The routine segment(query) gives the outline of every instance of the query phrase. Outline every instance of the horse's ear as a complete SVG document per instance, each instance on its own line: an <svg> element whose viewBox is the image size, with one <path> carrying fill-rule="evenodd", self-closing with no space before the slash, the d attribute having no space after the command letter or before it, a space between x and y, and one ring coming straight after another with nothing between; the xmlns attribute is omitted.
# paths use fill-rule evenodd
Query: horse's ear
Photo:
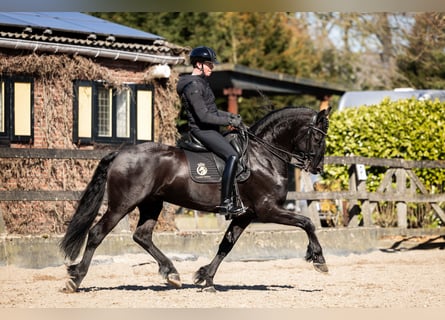
<svg viewBox="0 0 445 320"><path fill-rule="evenodd" d="M328 108L320 110L318 113L317 117L317 121L318 123L321 119L325 118L329 118L328 117L332 108L329 106Z"/></svg>

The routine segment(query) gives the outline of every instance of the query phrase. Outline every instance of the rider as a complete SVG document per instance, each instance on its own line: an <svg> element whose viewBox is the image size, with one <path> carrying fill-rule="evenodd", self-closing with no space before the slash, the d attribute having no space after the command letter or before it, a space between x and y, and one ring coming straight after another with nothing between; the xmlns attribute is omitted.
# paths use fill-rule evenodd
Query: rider
<svg viewBox="0 0 445 320"><path fill-rule="evenodd" d="M205 46L200 46L193 49L190 54L190 62L193 67L192 74L180 76L177 86L177 92L181 98L182 104L186 112L189 128L192 134L210 150L225 160L225 166L222 177L221 196L221 202L219 207L219 213L227 215L237 215L243 212L243 208L233 202L232 196L239 156L235 150L220 132L220 126L228 126L239 127L241 123L241 116L229 112L218 110L215 101L215 96L206 78L210 76L214 67L217 62L214 50Z"/></svg>

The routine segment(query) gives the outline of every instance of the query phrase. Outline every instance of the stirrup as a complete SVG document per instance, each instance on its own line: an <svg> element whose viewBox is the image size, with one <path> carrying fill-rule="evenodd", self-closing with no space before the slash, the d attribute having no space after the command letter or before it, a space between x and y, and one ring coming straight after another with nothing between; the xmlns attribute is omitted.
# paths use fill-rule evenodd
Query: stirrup
<svg viewBox="0 0 445 320"><path fill-rule="evenodd" d="M238 216L246 211L244 207L237 206L233 204L230 200L225 200L222 205L216 207L219 211L219 214L225 215L227 220L237 216Z"/></svg>
<svg viewBox="0 0 445 320"><path fill-rule="evenodd" d="M229 214L238 215L245 212L245 209L241 207L229 205L230 206L217 206L218 209L220 214L224 214L225 215Z"/></svg>

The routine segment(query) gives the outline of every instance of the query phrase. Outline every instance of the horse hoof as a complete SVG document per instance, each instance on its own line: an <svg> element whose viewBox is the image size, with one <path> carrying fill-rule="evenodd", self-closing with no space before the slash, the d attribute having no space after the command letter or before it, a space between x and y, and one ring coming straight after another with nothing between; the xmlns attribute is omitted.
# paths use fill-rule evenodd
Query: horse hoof
<svg viewBox="0 0 445 320"><path fill-rule="evenodd" d="M329 271L327 265L324 263L313 263L314 269L319 272L324 273L328 273Z"/></svg>
<svg viewBox="0 0 445 320"><path fill-rule="evenodd" d="M74 281L71 279L70 279L66 281L65 286L61 291L65 293L72 293L76 292L78 288Z"/></svg>
<svg viewBox="0 0 445 320"><path fill-rule="evenodd" d="M207 287L202 288L202 290L200 291L204 292L208 292L213 293L217 292L217 291L214 286L211 286Z"/></svg>
<svg viewBox="0 0 445 320"><path fill-rule="evenodd" d="M182 285L179 274L175 273L171 274L170 273L167 277L167 280L168 284L176 288L181 288L182 286Z"/></svg>

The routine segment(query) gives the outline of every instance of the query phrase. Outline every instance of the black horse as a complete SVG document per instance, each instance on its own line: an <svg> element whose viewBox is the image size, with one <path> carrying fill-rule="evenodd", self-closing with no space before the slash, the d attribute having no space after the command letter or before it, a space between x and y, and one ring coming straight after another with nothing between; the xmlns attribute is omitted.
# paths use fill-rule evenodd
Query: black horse
<svg viewBox="0 0 445 320"><path fill-rule="evenodd" d="M67 258L73 261L77 258L87 237L86 247L80 263L68 266L69 279L64 290L68 292L75 292L86 275L94 253L96 249L108 233L115 227L122 218L137 207L140 213L138 224L133 236L134 241L143 247L158 262L159 272L170 285L178 288L182 285L179 275L171 260L156 247L152 240L153 230L163 206L164 201L184 207L206 212L216 212L220 201L219 183L196 183L191 178L184 149L152 142L148 142L130 147L109 154L102 158L80 200L75 213L60 244L61 249ZM213 279L220 264L231 250L244 230L252 221L290 225L302 228L307 234L309 241L305 259L313 264L317 271L328 272L323 253L315 232L315 227L309 218L284 209L288 184L288 165L294 157L298 167L315 174L322 170L329 111L323 110L319 112L303 107L286 107L269 113L245 132L250 138L246 150L250 174L247 180L238 183L239 197L247 209L245 213L233 218L219 246L218 252L210 264L199 268L194 277L194 283L198 285L202 284L205 291L215 291ZM91 228L96 218L107 186L108 207L101 219Z"/></svg>

